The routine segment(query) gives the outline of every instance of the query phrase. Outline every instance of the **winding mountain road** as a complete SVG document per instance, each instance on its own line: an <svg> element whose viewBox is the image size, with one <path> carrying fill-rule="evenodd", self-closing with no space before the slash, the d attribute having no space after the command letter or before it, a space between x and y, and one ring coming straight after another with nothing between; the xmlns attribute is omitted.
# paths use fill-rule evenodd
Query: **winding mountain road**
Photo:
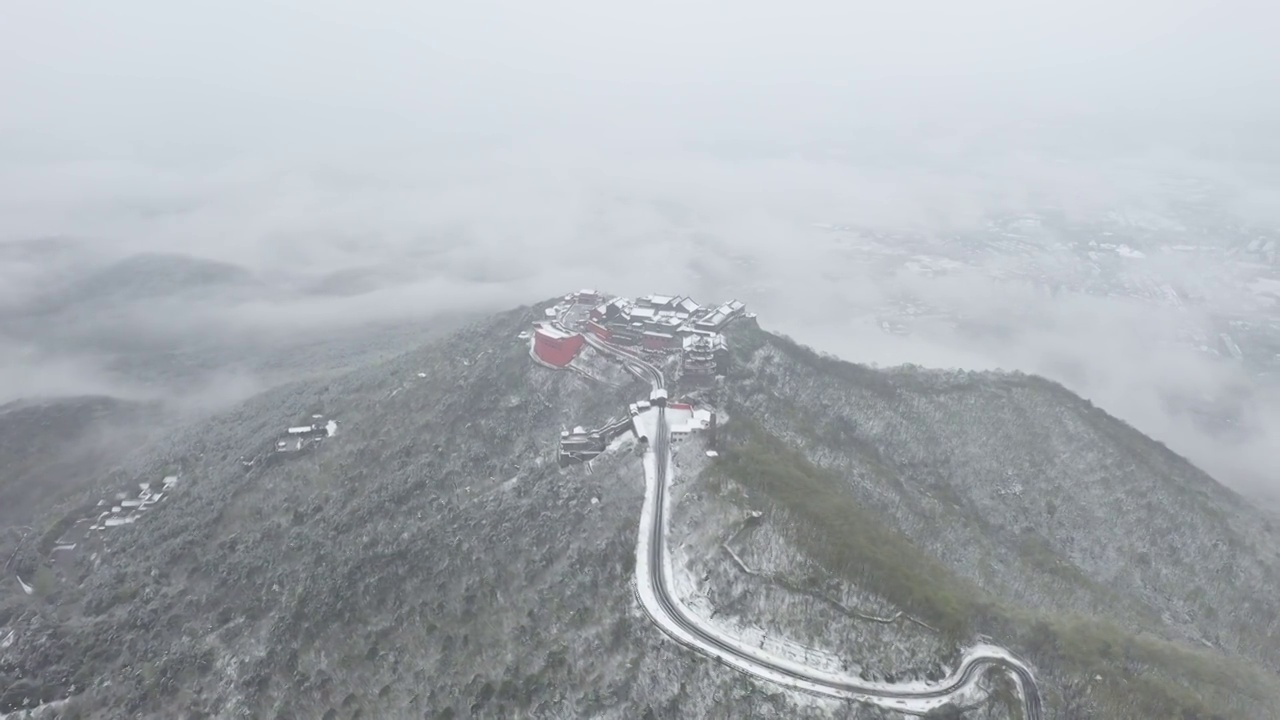
<svg viewBox="0 0 1280 720"><path fill-rule="evenodd" d="M672 566L667 562L667 531L670 512L666 494L670 471L670 447L665 405L657 408L657 427L650 450L646 455L646 501L642 513L638 539L636 590L646 614L665 634L681 645L749 675L811 693L866 702L918 715L923 702L935 707L974 682L988 667L1008 671L1020 690L1025 720L1042 720L1042 702L1031 669L1007 651L989 645L970 649L952 675L934 683L877 683L819 669L768 652L730 636L691 613L675 595ZM587 333L583 335L595 350L617 357L629 370L649 383L655 391L666 387L662 370L639 356L601 341Z"/></svg>

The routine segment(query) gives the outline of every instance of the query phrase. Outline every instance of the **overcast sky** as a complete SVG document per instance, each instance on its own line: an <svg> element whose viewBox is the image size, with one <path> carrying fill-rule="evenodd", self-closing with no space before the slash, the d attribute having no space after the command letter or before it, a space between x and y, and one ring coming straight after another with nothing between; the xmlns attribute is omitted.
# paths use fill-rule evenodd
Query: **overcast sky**
<svg viewBox="0 0 1280 720"><path fill-rule="evenodd" d="M875 3L658 0L621 10L608 3L485 1L461 3L304 1L176 3L148 0L42 3L17 0L5 4L0 32L4 102L0 115L7 144L39 142L42 150L177 153L273 146L314 153L324 146L430 144L456 137L526 141L537 135L581 134L631 143L724 137L778 143L806 132L841 138L857 127L887 135L958 127L978 135L1031 122L1162 134L1221 123L1262 136L1276 117L1280 54L1271 32L1280 18L1265 0L1032 3L998 0Z"/></svg>
<svg viewBox="0 0 1280 720"><path fill-rule="evenodd" d="M413 315L428 306L501 308L587 285L620 292L742 292L776 326L849 359L1030 370L1050 374L1219 472L1268 482L1263 450L1280 432L1280 408L1263 403L1255 454L1226 451L1162 410L1159 395L1171 386L1213 396L1243 382L1238 372L1171 344L1184 326L1248 302L1225 282L1209 283L1208 308L1192 313L1072 296L1049 300L1024 285L991 281L990 262L934 284L830 253L808 223L837 222L944 236L982 226L991 215L1051 207L1085 221L1118 209L1160 215L1174 199L1169 178L1198 177L1214 183L1226 224L1280 225L1280 45L1274 38L1280 11L1264 0L1078 0L1064 4L993 0L870 3L656 0L631 6L558 0L452 2L293 0L46 2L11 0L0 5L0 241L62 236L86 240L105 255L160 249L237 262L264 276L367 272L386 288L355 297L238 308L226 317L250 327ZM898 340L851 321L905 292L974 316L1031 318L1021 334L1004 344L975 345L947 334ZM38 291L47 281L36 267L7 267L0 300ZM1189 285L1229 271L1152 259L1153 272ZM12 378L31 362L26 349L1 358ZM1066 263L1045 249L1046 268Z"/></svg>
<svg viewBox="0 0 1280 720"><path fill-rule="evenodd" d="M1264 0L1032 3L998 0L875 3L658 0L621 11L606 3L487 1L456 3L314 0L177 3L148 0L43 3L15 0L0 8L0 178L6 220L0 239L93 229L137 241L143 229L115 225L118 211L157 213L200 206L226 224L230 209L210 210L210 200L246 190L260 227L277 220L319 186L402 193L403 204L445 186L492 183L508 189L527 179L541 186L599 188L599 174L664 189L713 172L749 177L755 169L729 165L798 154L782 174L746 189L756 195L834 196L849 220L911 217L923 222L962 222L993 209L1048 197L1063 205L1113 201L1114 186L1136 180L1134 164L1224 174L1237 184L1241 210L1275 219L1280 106L1280 46L1271 35L1280 13ZM232 244L262 244L239 229ZM866 199L855 214L846 207L854 193ZM847 160L845 167L815 164L814 158Z"/></svg>

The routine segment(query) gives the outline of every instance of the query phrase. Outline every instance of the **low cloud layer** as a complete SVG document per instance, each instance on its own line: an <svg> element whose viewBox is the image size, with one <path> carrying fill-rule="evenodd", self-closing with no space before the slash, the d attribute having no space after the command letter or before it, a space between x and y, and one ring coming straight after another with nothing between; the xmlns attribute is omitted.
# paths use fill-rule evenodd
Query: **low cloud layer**
<svg viewBox="0 0 1280 720"><path fill-rule="evenodd" d="M1243 489L1280 489L1265 453L1280 441L1280 403L1255 366L1224 359L1217 339L1225 317L1267 323L1276 306L1252 284L1275 268L1223 245L1226 236L1280 227L1280 148L1272 136L1280 55L1262 31L1275 16L1268 7L1189 1L1134 6L1086 2L1058 12L995 0L964 5L920 2L868 11L836 3L659 3L625 14L574 3L481 3L426 10L415 3L224 3L208 12L165 3L132 0L99 9L27 4L0 25L0 92L11 101L0 106L0 239L25 250L0 253L0 307L12 309L136 252L175 253L235 264L262 286L252 292L129 308L152 336L168 338L197 327L246 339L345 333L377 323L405 324L465 312L497 310L589 285L620 293L688 292L707 302L732 294L753 303L767 326L854 361L1023 370L1052 376ZM148 392L120 380L99 357L5 342L3 392ZM1121 225L1146 244L1143 257L1100 267L1078 245ZM958 250L997 219L1030 212L1058 223L970 251ZM1170 396L1231 408L1237 427L1212 432ZM238 369L222 377L237 397L268 381ZM1106 288L1177 287L1180 302ZM910 325L910 335L888 334L880 322L891 317ZM1182 243L1214 248L1191 256L1158 248ZM69 242L64 251L30 249L40 238ZM814 222L852 226L857 232L820 232Z"/></svg>

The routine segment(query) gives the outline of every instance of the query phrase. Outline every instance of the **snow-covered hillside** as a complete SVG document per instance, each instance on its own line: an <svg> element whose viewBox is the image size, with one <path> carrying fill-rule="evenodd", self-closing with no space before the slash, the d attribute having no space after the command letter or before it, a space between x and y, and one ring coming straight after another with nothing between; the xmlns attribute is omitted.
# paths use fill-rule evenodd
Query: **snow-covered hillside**
<svg viewBox="0 0 1280 720"><path fill-rule="evenodd" d="M117 472L133 481L181 473L182 489L137 522L111 530L98 550L44 573L45 559L18 547L10 567L32 590L0 583L0 713L39 703L64 717L303 717L902 718L898 711L803 695L749 678L670 642L643 614L633 591L637 529L646 485L637 441L621 440L589 464L556 466L559 430L614 418L648 388L617 374L609 384L531 363L522 333L544 314L539 306L496 316L419 350L332 378L302 381L265 393L212 420L177 430ZM964 648L984 642L1009 647L1034 664L1050 718L1159 716L1164 711L1266 718L1275 709L1275 538L1267 519L1168 451L1051 383L1020 376L871 370L825 359L751 325L732 331L732 367L717 394L724 416L717 459L693 440L676 450L671 541L680 594L711 623L775 652L879 681L929 681L955 667ZM1000 674L989 674L963 702L971 719L1015 718L1015 690ZM340 418L340 431L302 452L261 456L278 432L317 415ZM59 517L34 518L36 537L51 532Z"/></svg>

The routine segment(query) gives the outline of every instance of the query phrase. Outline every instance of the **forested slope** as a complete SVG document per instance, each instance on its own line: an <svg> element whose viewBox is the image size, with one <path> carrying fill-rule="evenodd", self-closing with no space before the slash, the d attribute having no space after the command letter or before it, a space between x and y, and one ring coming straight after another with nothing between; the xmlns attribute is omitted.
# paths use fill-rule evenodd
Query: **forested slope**
<svg viewBox="0 0 1280 720"><path fill-rule="evenodd" d="M1089 693L1115 713L1180 711L1269 717L1276 712L1280 617L1280 536L1272 519L1171 451L1053 382L1020 374L949 372L912 368L876 369L835 360L745 323L733 332L734 363L726 388L731 421L725 434L728 452L715 472L785 508L790 540L827 571L926 619L957 639L984 632L1012 645L1050 673L1050 687L1097 683Z"/></svg>

